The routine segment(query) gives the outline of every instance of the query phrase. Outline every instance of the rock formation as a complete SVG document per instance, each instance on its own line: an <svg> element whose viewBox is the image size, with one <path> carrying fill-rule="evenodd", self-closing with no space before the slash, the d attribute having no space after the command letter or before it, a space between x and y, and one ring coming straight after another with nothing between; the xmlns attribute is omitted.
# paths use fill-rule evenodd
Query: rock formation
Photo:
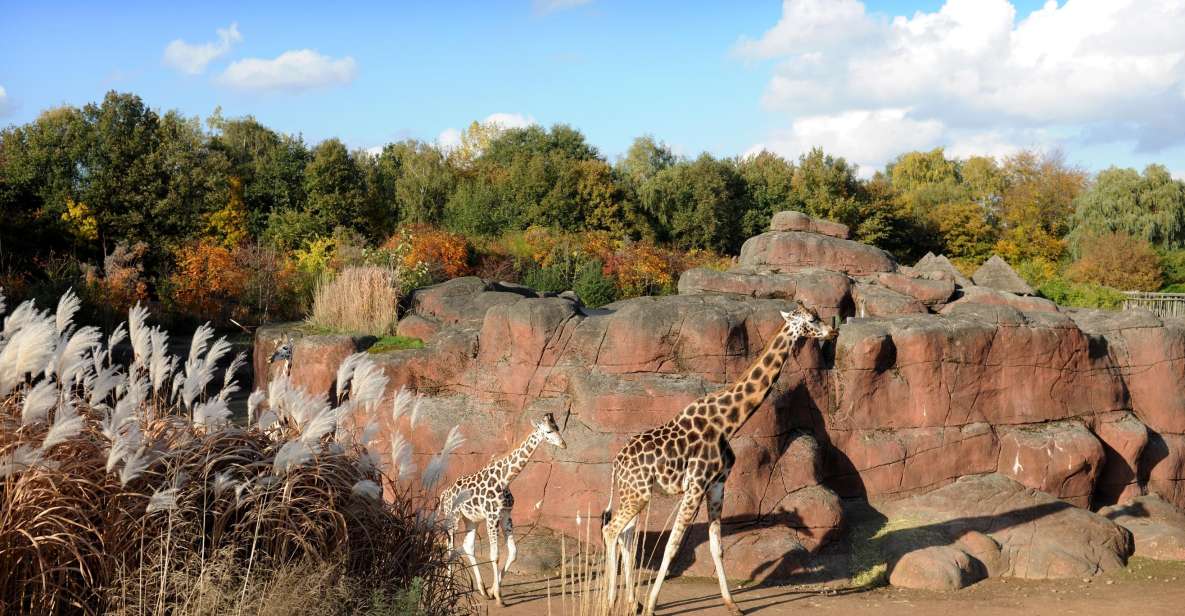
<svg viewBox="0 0 1185 616"><path fill-rule="evenodd" d="M778 312L797 300L842 323L835 343L800 345L789 360L765 405L732 441L738 460L726 492L724 541L731 577L758 579L791 574L843 531L842 497L862 497L878 503L936 494L961 503L960 516L999 519L1005 505L956 479L989 474L993 491L1021 490L1057 523L1080 528L1050 535L1070 539L1077 531L1110 543L1111 555L1064 561L1043 556L1038 541L985 524L975 528L1003 546L1007 564L996 569L1008 575L1079 575L1108 569L1131 553L1121 527L1080 507L1100 507L1155 493L1177 508L1185 505L1185 320L1161 319L1149 313L1062 309L1047 300L974 285L939 256L905 268L882 250L847 239L847 228L794 213L778 213L773 230L746 241L737 265L729 271L690 270L679 281L679 295L630 299L588 311L570 298L540 296L529 289L467 277L414 291L399 330L424 338L427 348L376 355L395 388L406 385L429 395L413 438L417 455L425 462L456 424L468 438L449 468L451 477L474 470L527 434L532 419L554 412L570 447L535 458L523 472L514 516L521 526L537 525L573 536L584 534L576 519L595 519L608 499L610 460L628 436L666 421L689 402L738 376L782 322ZM295 341L293 377L312 390L327 391L339 359L368 342L344 336L308 336ZM687 539L681 567L692 574L712 575L703 513ZM261 327L254 355L259 375L273 346L291 327ZM659 533L675 501L657 498L648 519L651 534Z"/></svg>

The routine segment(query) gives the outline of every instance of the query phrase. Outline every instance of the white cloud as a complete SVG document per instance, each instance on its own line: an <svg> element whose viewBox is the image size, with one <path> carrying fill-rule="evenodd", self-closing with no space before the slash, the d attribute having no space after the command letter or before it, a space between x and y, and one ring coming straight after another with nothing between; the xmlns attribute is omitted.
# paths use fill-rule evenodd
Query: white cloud
<svg viewBox="0 0 1185 616"><path fill-rule="evenodd" d="M920 120L911 118L908 109L883 109L879 110L851 110L836 114L799 117L794 120L789 130L776 134L758 149L766 149L784 156L793 157L814 147L822 147L827 153L839 153L860 166L861 174L867 176L882 166L883 162L904 151L933 148L944 133L944 125L936 120Z"/></svg>
<svg viewBox="0 0 1185 616"><path fill-rule="evenodd" d="M543 14L569 9L588 4L593 0L534 0L534 9L536 13Z"/></svg>
<svg viewBox="0 0 1185 616"><path fill-rule="evenodd" d="M7 116L12 110L12 105L10 100L4 87L0 85L0 117Z"/></svg>
<svg viewBox="0 0 1185 616"><path fill-rule="evenodd" d="M203 73L209 63L227 54L233 45L242 41L242 37L238 30L237 23L232 23L229 27L217 29L218 41L198 44L191 44L179 39L173 40L166 46L163 59L165 65L188 74L195 75Z"/></svg>
<svg viewBox="0 0 1185 616"><path fill-rule="evenodd" d="M527 127L538 123L533 116L514 113L497 112L489 115L479 122L487 125L491 124L497 126L502 130ZM452 150L461 145L462 130L450 127L441 131L436 140L437 146L446 151Z"/></svg>
<svg viewBox="0 0 1185 616"><path fill-rule="evenodd" d="M772 59L777 62L761 102L766 110L789 115L790 129L769 139L785 148L822 144L865 165L886 163L878 157L907 151L919 143L946 145L958 155L1007 153L1021 147L1047 144L1049 134L1069 135L1069 140L1132 144L1140 151L1156 151L1185 142L1185 124L1177 120L1185 101L1185 5L1181 0L1068 0L1060 5L1052 1L1018 22L1016 8L1006 0L947 0L938 11L890 18L868 14L857 0L784 0L782 19L758 39L740 38L734 52L750 60Z"/></svg>
<svg viewBox="0 0 1185 616"><path fill-rule="evenodd" d="M351 83L357 77L357 65L352 57L334 59L309 49L287 51L273 59L247 58L233 62L219 77L219 82L230 87L246 90L297 92Z"/></svg>

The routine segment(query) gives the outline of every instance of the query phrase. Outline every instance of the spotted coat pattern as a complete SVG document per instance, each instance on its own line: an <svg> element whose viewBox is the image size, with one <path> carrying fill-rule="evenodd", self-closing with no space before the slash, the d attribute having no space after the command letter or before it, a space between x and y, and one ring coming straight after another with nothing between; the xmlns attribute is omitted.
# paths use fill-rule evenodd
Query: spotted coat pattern
<svg viewBox="0 0 1185 616"><path fill-rule="evenodd" d="M520 445L503 457L496 459L478 471L461 477L440 494L440 515L449 522L449 548L453 547L454 533L463 522L466 530L463 550L472 572L476 586L484 598L486 594L474 552L478 522L485 522L490 549L490 559L493 565L494 583L491 589L493 598L502 606L500 586L502 574L509 569L517 554L511 514L515 500L509 488L511 483L525 467L540 444L546 441L560 448L566 447L553 416L549 412ZM502 571L498 568L500 534L504 535L507 543L507 558Z"/></svg>
<svg viewBox="0 0 1185 616"><path fill-rule="evenodd" d="M645 613L653 614L659 591L671 561L678 549L684 533L693 520L701 502L706 496L708 503L710 545L724 604L733 614L741 613L732 600L725 580L720 545L720 529L725 483L736 459L728 440L763 402L796 341L801 338L833 338L836 332L800 303L792 313L782 313L785 323L760 355L737 382L692 402L667 423L634 436L614 459L612 479L618 501L618 511L612 511L612 494L602 530L606 548L607 610L616 600L619 548L629 605L635 605L634 568L634 528L638 516L648 504L656 487L669 495L682 495L657 578L653 583Z"/></svg>

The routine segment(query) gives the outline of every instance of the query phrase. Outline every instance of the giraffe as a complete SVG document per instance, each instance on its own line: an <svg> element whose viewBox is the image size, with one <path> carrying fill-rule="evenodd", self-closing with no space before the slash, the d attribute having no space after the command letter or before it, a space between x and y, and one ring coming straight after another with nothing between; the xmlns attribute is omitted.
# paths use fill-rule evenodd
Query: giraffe
<svg viewBox="0 0 1185 616"><path fill-rule="evenodd" d="M511 515L514 498L508 486L523 469L543 440L561 449L567 448L552 413L547 413L540 422L534 423L534 429L520 445L506 455L491 462L477 472L461 477L440 495L441 515L449 523L448 538L450 551L454 546L454 534L461 519L465 520L466 534L463 544L463 551L470 565L476 586L483 598L489 598L484 587L474 552L478 522L485 520L494 578L491 595L499 605L503 605L500 587L502 574L509 569L517 554ZM498 569L499 551L499 528L506 535L507 557L502 571Z"/></svg>
<svg viewBox="0 0 1185 616"><path fill-rule="evenodd" d="M706 395L690 404L669 422L633 437L614 459L609 506L602 516L607 588L605 612L612 610L616 596L619 547L629 609L637 610L634 585L635 527L639 514L649 503L654 485L668 494L682 496L659 569L644 609L647 616L653 615L662 584L687 528L693 520L703 499L707 497L710 548L723 602L731 614L741 614L729 592L723 566L720 532L725 483L736 459L727 441L739 429L763 402L796 341L801 338L830 339L836 335L835 330L799 302L793 311L781 313L785 324L739 380L725 388ZM619 500L617 512L612 511L614 486Z"/></svg>
<svg viewBox="0 0 1185 616"><path fill-rule="evenodd" d="M291 337L287 337L284 341L278 345L272 355L269 356L268 363L270 365L278 361L283 361L282 373L285 378L290 377L291 373L291 366L293 355L293 342Z"/></svg>

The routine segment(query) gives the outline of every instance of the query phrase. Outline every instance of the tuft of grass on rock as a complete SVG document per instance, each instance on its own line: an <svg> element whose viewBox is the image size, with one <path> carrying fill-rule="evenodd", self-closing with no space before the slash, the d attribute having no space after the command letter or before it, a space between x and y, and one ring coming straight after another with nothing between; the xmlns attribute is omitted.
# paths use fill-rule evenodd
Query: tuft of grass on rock
<svg viewBox="0 0 1185 616"><path fill-rule="evenodd" d="M371 346L369 347L368 352L372 354L378 354L402 350L421 349L425 346L424 342L418 338L404 336L393 335L380 338Z"/></svg>

